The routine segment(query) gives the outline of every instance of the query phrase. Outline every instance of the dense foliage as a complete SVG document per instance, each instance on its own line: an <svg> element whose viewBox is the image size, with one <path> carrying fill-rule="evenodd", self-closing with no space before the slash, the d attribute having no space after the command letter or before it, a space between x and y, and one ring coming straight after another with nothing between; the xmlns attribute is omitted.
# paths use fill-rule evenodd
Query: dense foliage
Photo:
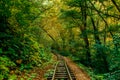
<svg viewBox="0 0 120 80"><path fill-rule="evenodd" d="M44 36L40 35L43 31L39 28L42 26L34 24L39 22L41 22L41 17L40 15L44 13L44 10L39 6L42 6L41 1L37 1L23 0L17 0L19 1L12 0L6 1L8 0L1 0L0 3L0 80L4 79L8 79L11 78L9 74L12 73L17 73L16 70L17 69L19 68L20 71L22 71L25 69L30 69L34 66L42 66L43 64L44 63L50 60L51 55L47 54L48 53L49 53L49 49L44 47L50 45L46 45L43 43L44 39L40 39ZM12 80L14 79L9 79ZM47 50L45 50L46 48ZM45 52L47 51L47 53Z"/></svg>
<svg viewBox="0 0 120 80"><path fill-rule="evenodd" d="M120 27L119 29L120 25L119 18L120 20L119 13L120 15L119 7L118 7L120 4L118 1L119 0L106 0L108 1L100 0L95 0L97 1L91 0L67 0L63 3L68 7L60 9L62 14L61 13L60 19L63 19L63 24L65 24L67 28L68 31L69 29L69 39L70 40L66 39L68 43L66 46L68 48L69 46L69 49L67 50L72 56L76 62L80 62L89 67L93 70L95 74L103 74L104 77L99 79L111 80L109 79L115 80L119 80L120 78L118 75L120 75L120 70L119 72L120 66L120 58L119 60L120 53L120 49L119 42L120 44L119 38L120 40L120 32L119 34ZM77 35L76 36L77 30L79 35ZM75 34L75 29L77 29L76 32ZM66 51L64 47L63 50L65 50Z"/></svg>
<svg viewBox="0 0 120 80"><path fill-rule="evenodd" d="M1 0L0 3L0 80L5 79L16 80L16 76L13 74L19 74L19 71L23 71L29 69L31 69L36 66L40 67L51 60L51 51L55 53L59 53L65 56L70 56L77 64L81 63L90 69L95 75L90 75L93 79L106 80L119 80L120 70L120 31L119 33L120 27L120 4L119 0L17 0L19 1L11 0Z"/></svg>

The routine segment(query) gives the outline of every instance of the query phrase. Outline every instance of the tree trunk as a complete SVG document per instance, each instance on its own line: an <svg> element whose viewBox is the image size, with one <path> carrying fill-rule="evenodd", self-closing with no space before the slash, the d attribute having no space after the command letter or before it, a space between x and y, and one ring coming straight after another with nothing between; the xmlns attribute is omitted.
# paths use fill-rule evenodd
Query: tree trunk
<svg viewBox="0 0 120 80"><path fill-rule="evenodd" d="M104 21L106 28L108 28L109 27L107 21L104 19L104 17L99 13L99 11L95 8L94 4L90 1L90 2L93 7L96 11L100 17ZM109 31L110 34L113 40L113 43L114 43L116 51L118 52L118 48L117 48L118 47L117 44L114 43L115 39L114 39L114 34L111 31ZM114 4L116 4L116 2L114 0L110 0L113 1ZM118 10L119 10L119 9ZM119 11L120 12L120 11Z"/></svg>
<svg viewBox="0 0 120 80"><path fill-rule="evenodd" d="M80 27L83 37L85 44L86 53L86 57L87 65L90 66L91 64L91 57L89 45L89 42L86 31L87 23L87 13L86 12L87 8L86 10L87 4L86 0L82 0L81 7L82 15L83 27Z"/></svg>
<svg viewBox="0 0 120 80"><path fill-rule="evenodd" d="M109 67L106 57L107 59L107 57L104 51L103 52L103 48L101 48L97 47L97 54L100 56L96 56L98 60L99 59L102 60L99 58L102 58L103 59L104 67L107 73L109 71ZM98 29L97 29L93 18L91 16L91 20L93 27L94 31L95 43L101 45L101 43L98 33ZM101 62L101 63L102 63L103 62Z"/></svg>

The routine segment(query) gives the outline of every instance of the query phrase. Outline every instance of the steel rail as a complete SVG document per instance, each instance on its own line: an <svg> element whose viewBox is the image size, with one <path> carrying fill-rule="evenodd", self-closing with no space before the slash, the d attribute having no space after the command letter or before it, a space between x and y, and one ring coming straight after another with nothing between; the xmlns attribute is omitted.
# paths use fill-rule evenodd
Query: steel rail
<svg viewBox="0 0 120 80"><path fill-rule="evenodd" d="M66 62L64 62L65 64L66 69L70 80L72 80L72 78L69 70L67 66Z"/></svg>
<svg viewBox="0 0 120 80"><path fill-rule="evenodd" d="M64 62L65 66L68 76L69 79L72 80L72 78L70 72L66 63L67 62ZM55 76L58 65L59 61L58 63L56 63L54 72L52 78L52 80L55 80Z"/></svg>
<svg viewBox="0 0 120 80"><path fill-rule="evenodd" d="M61 55L57 55L59 61L55 64L55 68L52 76L48 77L48 79L46 80L62 80L60 79L65 80L76 80L74 75L72 71L71 73L71 70L70 70L68 65L67 64L64 60L62 56Z"/></svg>
<svg viewBox="0 0 120 80"><path fill-rule="evenodd" d="M57 64L56 62L54 73L53 72L52 80L56 79L55 78L55 74L57 69L57 66L59 62Z"/></svg>

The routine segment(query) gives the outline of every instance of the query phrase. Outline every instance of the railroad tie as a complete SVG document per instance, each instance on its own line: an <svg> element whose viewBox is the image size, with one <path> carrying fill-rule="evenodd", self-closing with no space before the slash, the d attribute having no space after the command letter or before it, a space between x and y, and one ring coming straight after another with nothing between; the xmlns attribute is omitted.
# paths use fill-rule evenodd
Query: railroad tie
<svg viewBox="0 0 120 80"><path fill-rule="evenodd" d="M63 58L59 56L59 60L61 60L56 64L53 75L48 76L47 80L76 80L76 79L73 72L72 72L66 63L63 59Z"/></svg>

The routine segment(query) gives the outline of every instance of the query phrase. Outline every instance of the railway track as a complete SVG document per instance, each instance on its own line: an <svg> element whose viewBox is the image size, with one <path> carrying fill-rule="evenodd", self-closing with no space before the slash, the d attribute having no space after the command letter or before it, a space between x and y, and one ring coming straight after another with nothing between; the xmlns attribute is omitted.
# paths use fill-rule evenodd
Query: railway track
<svg viewBox="0 0 120 80"><path fill-rule="evenodd" d="M55 67L54 71L52 75L48 76L47 80L76 80L74 74L73 73L68 66L64 60L62 56L58 55L57 54L58 62L55 66Z"/></svg>

